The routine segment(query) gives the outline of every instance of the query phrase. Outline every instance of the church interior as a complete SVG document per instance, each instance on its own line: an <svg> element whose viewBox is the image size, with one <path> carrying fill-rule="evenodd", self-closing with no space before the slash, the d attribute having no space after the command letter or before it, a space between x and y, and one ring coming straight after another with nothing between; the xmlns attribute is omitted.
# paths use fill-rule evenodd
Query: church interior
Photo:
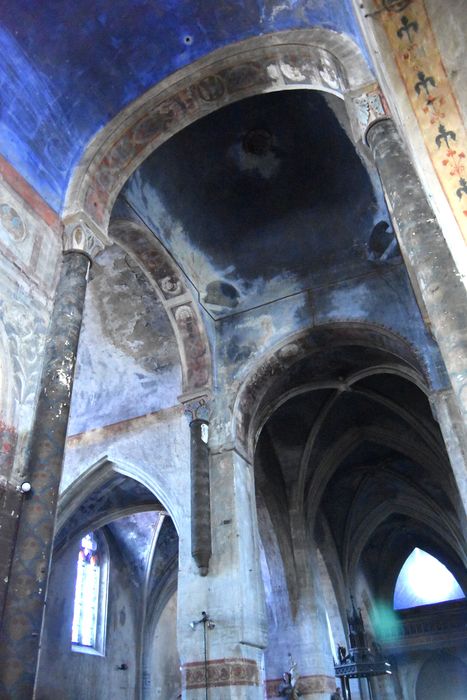
<svg viewBox="0 0 467 700"><path fill-rule="evenodd" d="M64 2L19 0L0 4L2 110L0 124L0 700L391 700L464 700L467 685L467 179L466 158L467 15L463 0L110 0Z"/></svg>

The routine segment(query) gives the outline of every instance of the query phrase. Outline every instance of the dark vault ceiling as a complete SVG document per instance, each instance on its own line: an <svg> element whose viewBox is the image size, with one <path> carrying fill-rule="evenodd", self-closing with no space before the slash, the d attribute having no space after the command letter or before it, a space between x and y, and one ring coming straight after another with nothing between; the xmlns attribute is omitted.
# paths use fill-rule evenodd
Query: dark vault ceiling
<svg viewBox="0 0 467 700"><path fill-rule="evenodd" d="M224 108L184 129L155 151L132 176L124 188L114 210L113 217L141 219L167 249L194 285L205 308L216 319L308 289L330 284L373 271L374 267L368 251L369 239L377 222L388 219L379 187L376 191L346 132L343 104L337 97L310 91L287 91L253 97Z"/></svg>

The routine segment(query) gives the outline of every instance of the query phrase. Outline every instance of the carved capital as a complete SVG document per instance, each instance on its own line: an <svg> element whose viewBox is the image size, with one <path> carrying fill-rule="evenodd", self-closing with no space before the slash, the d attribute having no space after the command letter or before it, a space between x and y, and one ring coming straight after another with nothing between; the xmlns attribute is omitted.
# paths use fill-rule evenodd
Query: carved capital
<svg viewBox="0 0 467 700"><path fill-rule="evenodd" d="M356 141L364 141L365 133L372 123L380 119L390 116L389 109L383 94L377 83L368 86L361 91L352 93L347 98L348 110L350 115L353 133Z"/></svg>
<svg viewBox="0 0 467 700"><path fill-rule="evenodd" d="M108 242L107 237L87 220L86 215L78 215L68 218L63 223L63 252L75 251L85 253L92 261L97 254L103 250Z"/></svg>
<svg viewBox="0 0 467 700"><path fill-rule="evenodd" d="M184 406L184 413L189 423L195 420L201 420L209 422L211 407L210 397L207 394L202 396L192 397L185 399L181 396L181 400Z"/></svg>

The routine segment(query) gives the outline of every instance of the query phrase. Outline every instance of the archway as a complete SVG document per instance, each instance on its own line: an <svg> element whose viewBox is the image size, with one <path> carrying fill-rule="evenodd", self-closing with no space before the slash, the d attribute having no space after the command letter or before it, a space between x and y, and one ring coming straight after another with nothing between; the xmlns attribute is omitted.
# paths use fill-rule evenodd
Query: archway
<svg viewBox="0 0 467 700"><path fill-rule="evenodd" d="M277 90L303 88L323 90L342 95L347 91L372 84L373 78L359 49L349 37L322 28L308 30L288 31L246 40L215 52L183 69L150 90L108 124L89 144L80 164L76 167L67 191L63 213L65 220L78 212L83 213L105 233L113 205L122 186L131 174L152 151L182 128L222 106L255 94Z"/></svg>
<svg viewBox="0 0 467 700"><path fill-rule="evenodd" d="M166 630L176 630L176 608L173 597L177 582L178 560L178 536L176 528L163 505L148 488L139 481L122 473L117 465L104 462L88 470L62 497L54 553L37 686L38 697L59 697L67 692L92 694L95 678L107 676L108 693L124 696L131 688L138 697L165 697L172 685L180 687L176 634L172 635L172 667L165 678L146 673L148 654L152 654L154 633L162 614ZM76 588L76 564L80 542L86 533L92 533L100 559L99 594L95 600L90 598L97 592L88 581L86 591ZM72 621L76 616L77 594L84 612L89 605L97 622L97 629L91 642L71 639Z"/></svg>

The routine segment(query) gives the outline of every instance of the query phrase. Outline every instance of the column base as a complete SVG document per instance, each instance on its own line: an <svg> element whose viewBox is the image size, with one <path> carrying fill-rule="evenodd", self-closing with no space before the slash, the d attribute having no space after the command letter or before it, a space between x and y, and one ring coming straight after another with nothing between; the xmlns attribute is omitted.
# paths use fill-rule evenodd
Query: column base
<svg viewBox="0 0 467 700"><path fill-rule="evenodd" d="M309 675L300 677L297 686L300 693L300 700L329 700L330 695L335 691L338 684L335 677L323 675ZM279 678L265 681L266 691L265 697L269 700L275 700L281 698L279 691L283 679Z"/></svg>
<svg viewBox="0 0 467 700"><path fill-rule="evenodd" d="M208 688L208 697L217 700L263 700L263 690L260 678L260 671L256 660L241 658L226 658L209 660L205 666L204 661L189 662L182 665L182 700L206 700L206 683Z"/></svg>

